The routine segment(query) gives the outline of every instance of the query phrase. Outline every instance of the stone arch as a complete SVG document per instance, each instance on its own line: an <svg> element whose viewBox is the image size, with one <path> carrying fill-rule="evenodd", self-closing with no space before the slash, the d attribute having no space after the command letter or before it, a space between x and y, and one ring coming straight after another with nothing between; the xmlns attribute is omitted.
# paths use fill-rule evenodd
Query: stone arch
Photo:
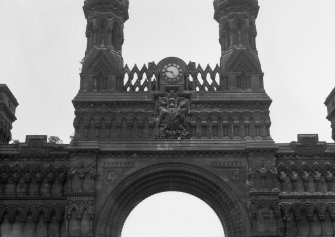
<svg viewBox="0 0 335 237"><path fill-rule="evenodd" d="M234 193L231 187L218 177L198 167L181 163L168 163L151 166L140 170L124 180L111 192L107 201L103 207L102 212L97 223L97 237L120 237L123 225L130 212L142 201L146 198L157 193L168 191L178 191L187 193L196 196L205 202L214 210L221 222L224 230L227 237L244 235L250 230L248 216L245 209L240 200Z"/></svg>

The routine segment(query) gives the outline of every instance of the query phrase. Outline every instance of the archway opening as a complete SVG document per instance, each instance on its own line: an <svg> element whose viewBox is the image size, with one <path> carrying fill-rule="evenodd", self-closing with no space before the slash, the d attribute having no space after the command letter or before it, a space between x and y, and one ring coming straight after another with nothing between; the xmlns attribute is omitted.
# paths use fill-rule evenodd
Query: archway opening
<svg viewBox="0 0 335 237"><path fill-rule="evenodd" d="M163 192L150 196L137 205L128 216L122 229L121 237L201 237L205 236L210 237L224 237L225 235L224 230L218 217L211 207L207 205L204 201L192 195L181 192L173 192Z"/></svg>
<svg viewBox="0 0 335 237"><path fill-rule="evenodd" d="M211 207L219 219L226 236L233 237L247 235L249 219L239 199L229 185L224 182L220 178L205 170L196 166L182 163L164 163L147 167L136 172L131 175L118 184L114 190L109 195L109 197L101 211L97 225L97 236L102 237L121 237L123 227L127 218L134 209L144 200L158 193L169 191L175 191L184 192L198 197Z"/></svg>

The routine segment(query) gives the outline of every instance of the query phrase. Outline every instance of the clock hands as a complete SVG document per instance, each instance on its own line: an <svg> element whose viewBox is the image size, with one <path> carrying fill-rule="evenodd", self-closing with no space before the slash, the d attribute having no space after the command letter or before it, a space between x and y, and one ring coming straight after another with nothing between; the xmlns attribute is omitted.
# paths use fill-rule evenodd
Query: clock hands
<svg viewBox="0 0 335 237"><path fill-rule="evenodd" d="M172 73L173 77L176 77L175 73L172 71L168 70L165 72L170 73Z"/></svg>

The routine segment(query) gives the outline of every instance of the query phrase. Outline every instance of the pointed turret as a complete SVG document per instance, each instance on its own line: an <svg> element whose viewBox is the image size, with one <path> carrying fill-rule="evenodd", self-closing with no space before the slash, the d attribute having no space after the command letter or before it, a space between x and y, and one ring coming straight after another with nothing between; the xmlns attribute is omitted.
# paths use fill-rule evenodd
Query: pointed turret
<svg viewBox="0 0 335 237"><path fill-rule="evenodd" d="M222 72L225 73L228 78L229 84L229 89L250 89L254 91L261 90L263 89L263 75L258 55L256 44L256 38L257 34L255 22L258 14L259 8L257 0L215 0L214 3L215 13L214 17L220 26L220 35L219 39L221 46L221 60L220 64Z"/></svg>
<svg viewBox="0 0 335 237"><path fill-rule="evenodd" d="M82 62L81 84L80 91L83 92L107 92L118 91L120 88L120 82L123 69L122 47L124 40L123 32L124 22L129 18L128 14L129 0L86 0L83 8L87 22L86 34L87 40L87 46L85 56Z"/></svg>
<svg viewBox="0 0 335 237"><path fill-rule="evenodd" d="M123 90L123 67L122 47L124 40L123 30L125 21L129 18L128 12L129 4L128 0L85 0L83 9L87 22L86 34L87 40L87 46L85 56L82 61L82 70L80 74L80 88L79 92L73 101L75 112L74 127L75 129L74 140L99 140L102 135L100 132L102 124L101 115L105 108L100 109L99 105L104 102L104 106L110 106L117 93ZM104 132L109 125L109 121L103 121Z"/></svg>

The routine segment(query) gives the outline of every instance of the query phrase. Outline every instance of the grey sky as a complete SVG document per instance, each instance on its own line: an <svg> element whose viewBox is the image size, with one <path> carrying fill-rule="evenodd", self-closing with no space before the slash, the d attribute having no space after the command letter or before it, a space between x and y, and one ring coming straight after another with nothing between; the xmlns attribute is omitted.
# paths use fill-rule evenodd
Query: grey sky
<svg viewBox="0 0 335 237"><path fill-rule="evenodd" d="M1 83L6 83L10 88L20 103L17 112L18 121L14 122L13 138L24 141L27 134L38 134L55 135L68 142L73 130L74 109L71 103L79 88L79 69L86 45L85 32L86 23L82 11L83 0L0 0L0 27L1 31L0 46ZM318 133L321 140L331 142L331 133L330 124L326 119L326 107L322 104L334 86L335 28L335 0L258 0L261 7L257 22L258 34L257 42L260 60L265 74L264 80L266 91L273 100L270 114L272 121L271 135L276 142L290 142L296 140L297 133ZM218 39L219 28L213 17L214 12L211 0L130 0L130 19L125 25L125 43L123 49L125 63L132 65L136 62L139 66L152 61L158 61L169 56L179 57L187 62L193 61L204 66L208 64L214 65L219 62L220 50Z"/></svg>

